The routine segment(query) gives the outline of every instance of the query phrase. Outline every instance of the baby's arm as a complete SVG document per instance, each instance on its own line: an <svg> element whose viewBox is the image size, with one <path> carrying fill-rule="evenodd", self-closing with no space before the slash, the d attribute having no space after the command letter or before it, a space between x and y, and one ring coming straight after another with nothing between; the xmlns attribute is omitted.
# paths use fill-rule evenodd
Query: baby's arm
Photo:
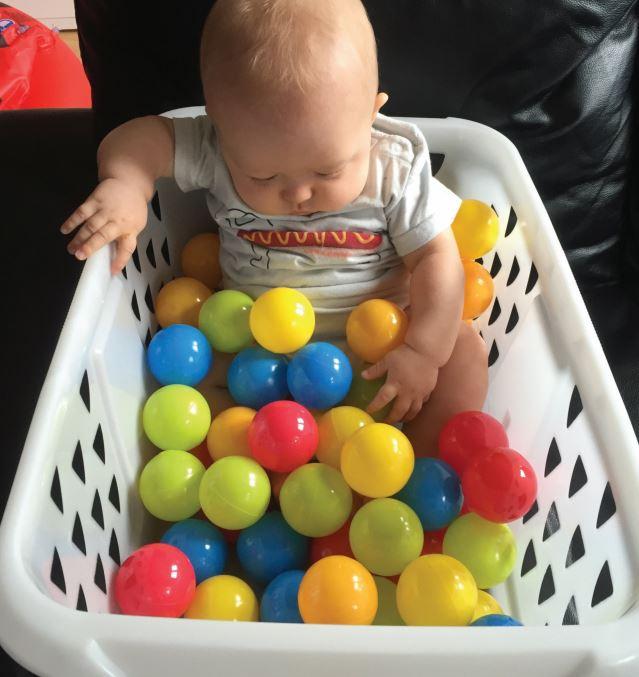
<svg viewBox="0 0 639 677"><path fill-rule="evenodd" d="M173 176L174 152L174 139L173 124L166 118L149 116L130 121L113 130L101 143L98 150L98 175L100 182L91 194L62 225L61 230L66 235L82 225L68 246L68 251L79 260L83 260L105 245L113 241L117 243L116 255L112 263L112 270L115 274L122 269L135 249L137 236L145 227L147 220L147 204L152 199L156 178Z"/></svg>
<svg viewBox="0 0 639 677"><path fill-rule="evenodd" d="M394 405L389 416L389 422L408 421L417 415L435 387L439 369L450 359L459 331L462 312L464 276L457 246L451 230L447 229L421 248L404 257L405 264L411 272L409 325L404 344L387 354L381 361L364 372L365 378L377 378L387 372L387 380L369 407L369 411L376 411L395 398Z"/></svg>

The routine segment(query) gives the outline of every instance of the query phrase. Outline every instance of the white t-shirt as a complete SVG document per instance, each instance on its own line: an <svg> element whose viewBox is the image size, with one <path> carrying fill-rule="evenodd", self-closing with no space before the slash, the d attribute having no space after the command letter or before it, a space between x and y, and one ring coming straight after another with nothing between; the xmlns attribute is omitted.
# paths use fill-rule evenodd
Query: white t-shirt
<svg viewBox="0 0 639 677"><path fill-rule="evenodd" d="M181 190L208 189L208 207L219 228L221 247L220 259L225 288L242 290L254 298L267 289L282 286L298 289L308 297L316 311L317 336L343 335L345 321L350 311L361 302L373 298L386 298L404 307L408 304L408 275L401 258L420 248L451 225L461 200L432 176L427 145L422 132L414 125L379 114L373 126L369 175L362 194L339 212L321 212L306 216L272 216L254 212L238 197L218 145L215 131L207 116L173 119L175 134L174 178Z"/></svg>

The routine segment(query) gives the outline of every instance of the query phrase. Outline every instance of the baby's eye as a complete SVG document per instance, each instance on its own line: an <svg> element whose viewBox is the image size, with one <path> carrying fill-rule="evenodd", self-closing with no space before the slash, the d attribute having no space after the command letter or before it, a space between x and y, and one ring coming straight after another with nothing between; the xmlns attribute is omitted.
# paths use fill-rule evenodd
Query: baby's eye
<svg viewBox="0 0 639 677"><path fill-rule="evenodd" d="M276 175L272 175L274 176L266 177L250 177L252 180L261 183L267 182L272 180L276 178L278 176Z"/></svg>
<svg viewBox="0 0 639 677"><path fill-rule="evenodd" d="M341 174L343 170L340 167L340 169L330 172L324 173L326 172L316 172L317 175L324 178L335 178Z"/></svg>

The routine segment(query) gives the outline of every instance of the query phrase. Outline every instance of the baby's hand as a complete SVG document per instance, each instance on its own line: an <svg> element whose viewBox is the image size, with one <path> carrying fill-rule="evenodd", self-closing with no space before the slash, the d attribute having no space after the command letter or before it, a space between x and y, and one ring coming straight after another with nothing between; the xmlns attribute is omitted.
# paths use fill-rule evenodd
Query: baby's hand
<svg viewBox="0 0 639 677"><path fill-rule="evenodd" d="M66 249L79 260L84 260L101 248L111 242L116 241L116 253L111 268L113 273L120 273L135 249L138 235L147 223L147 202L141 190L119 179L108 178L100 182L92 193L61 226L61 233L68 234L82 225Z"/></svg>
<svg viewBox="0 0 639 677"><path fill-rule="evenodd" d="M387 373L386 381L368 407L369 414L381 409L394 399L395 401L387 420L390 424L400 421L411 421L420 411L424 403L430 396L436 384L439 370L434 361L406 344L402 345L388 353L383 359L363 372L363 377L367 379L375 379Z"/></svg>

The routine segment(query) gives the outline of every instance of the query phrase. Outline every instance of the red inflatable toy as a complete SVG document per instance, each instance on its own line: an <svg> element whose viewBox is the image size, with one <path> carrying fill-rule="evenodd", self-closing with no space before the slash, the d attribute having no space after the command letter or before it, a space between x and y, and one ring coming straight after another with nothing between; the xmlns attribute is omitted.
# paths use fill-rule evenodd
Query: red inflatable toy
<svg viewBox="0 0 639 677"><path fill-rule="evenodd" d="M86 108L91 106L91 96L89 84L80 61L54 30L50 29L31 17L11 7L0 6L0 110L9 110L35 108Z"/></svg>

